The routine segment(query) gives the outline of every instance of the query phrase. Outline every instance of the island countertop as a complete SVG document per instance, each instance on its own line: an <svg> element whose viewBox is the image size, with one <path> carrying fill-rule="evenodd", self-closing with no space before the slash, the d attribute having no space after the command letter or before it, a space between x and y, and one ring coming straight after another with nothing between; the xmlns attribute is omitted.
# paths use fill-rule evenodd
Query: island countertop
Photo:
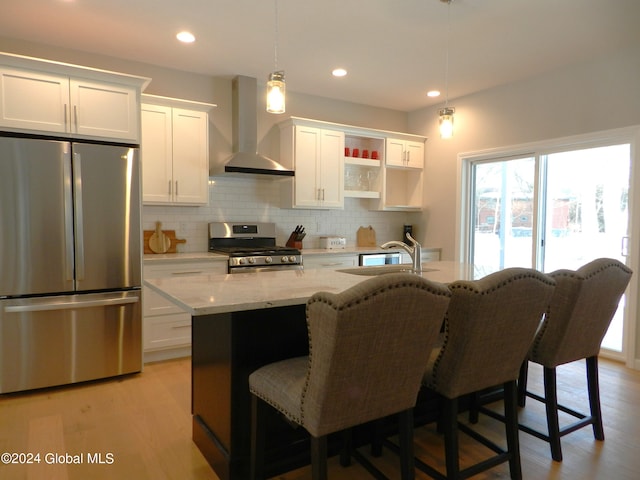
<svg viewBox="0 0 640 480"><path fill-rule="evenodd" d="M338 293L371 277L327 269L309 269L307 270L288 270L253 273L210 275L201 275L172 278L145 279L145 284L182 308L194 316L243 311L304 304L315 292L322 291ZM423 277L438 282L447 283L454 280L470 278L470 266L449 261L423 263ZM364 269L374 269L379 267L353 267Z"/></svg>

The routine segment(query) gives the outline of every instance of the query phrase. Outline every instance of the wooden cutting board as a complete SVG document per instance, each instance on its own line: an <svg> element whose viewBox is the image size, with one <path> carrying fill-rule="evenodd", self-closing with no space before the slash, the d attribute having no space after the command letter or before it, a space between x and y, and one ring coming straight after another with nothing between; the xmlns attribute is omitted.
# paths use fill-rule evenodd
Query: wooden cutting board
<svg viewBox="0 0 640 480"><path fill-rule="evenodd" d="M357 246L368 247L373 247L377 246L376 239L376 234L374 230L371 225L367 227L360 227L357 232Z"/></svg>
<svg viewBox="0 0 640 480"><path fill-rule="evenodd" d="M177 253L177 245L186 243L186 239L177 239L175 230L161 230L159 235L158 230L160 221L156 225L156 230L146 230L143 232L144 236L144 254L165 253Z"/></svg>

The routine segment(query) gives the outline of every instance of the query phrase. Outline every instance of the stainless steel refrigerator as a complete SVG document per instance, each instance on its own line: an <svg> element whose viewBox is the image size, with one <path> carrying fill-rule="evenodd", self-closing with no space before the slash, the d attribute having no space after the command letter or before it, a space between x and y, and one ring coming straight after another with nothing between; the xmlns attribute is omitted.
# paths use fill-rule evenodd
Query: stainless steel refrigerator
<svg viewBox="0 0 640 480"><path fill-rule="evenodd" d="M0 393L5 393L78 382L140 371L142 366L141 313L141 212L138 149L127 146L71 142L36 138L0 137Z"/></svg>

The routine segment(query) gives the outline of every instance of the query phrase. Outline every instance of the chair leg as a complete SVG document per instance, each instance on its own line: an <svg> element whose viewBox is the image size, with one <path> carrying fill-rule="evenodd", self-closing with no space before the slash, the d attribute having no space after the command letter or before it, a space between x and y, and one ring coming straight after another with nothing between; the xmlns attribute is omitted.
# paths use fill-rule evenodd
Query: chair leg
<svg viewBox="0 0 640 480"><path fill-rule="evenodd" d="M415 476L415 462L413 450L413 409L408 409L398 413L399 429L400 459L401 463L401 480L414 480Z"/></svg>
<svg viewBox="0 0 640 480"><path fill-rule="evenodd" d="M470 395L469 422L473 424L477 423L479 419L479 411L480 407L481 397L479 392L475 392Z"/></svg>
<svg viewBox="0 0 640 480"><path fill-rule="evenodd" d="M517 402L516 381L511 381L504 384L504 399L505 421L505 427L507 443L507 447L509 454L509 464L511 479L518 480L522 479L522 474L519 443L519 434L517 408Z"/></svg>
<svg viewBox="0 0 640 480"><path fill-rule="evenodd" d="M384 437L383 430L383 419L379 419L373 422L373 438L371 444L371 454L374 458L378 458L382 456L383 442Z"/></svg>
<svg viewBox="0 0 640 480"><path fill-rule="evenodd" d="M562 453L561 449L559 425L557 392L556 381L556 368L544 367L544 380L545 402L548 430L550 447L553 460L560 462L562 459Z"/></svg>
<svg viewBox="0 0 640 480"><path fill-rule="evenodd" d="M460 474L459 461L458 430L457 422L458 406L458 399L453 399L443 398L442 421L442 427L444 431L445 454L446 472L448 479L458 479Z"/></svg>
<svg viewBox="0 0 640 480"><path fill-rule="evenodd" d="M327 440L326 436L317 437L311 436L310 442L311 446L312 479L313 480L327 480Z"/></svg>
<svg viewBox="0 0 640 480"><path fill-rule="evenodd" d="M252 394L251 405L252 412L251 417L251 448L250 471L250 478L253 480L262 480L264 477L264 457L266 430L264 418L267 405L260 399L256 396Z"/></svg>
<svg viewBox="0 0 640 480"><path fill-rule="evenodd" d="M601 409L599 392L598 357L594 356L586 359L587 381L591 416L593 420L593 427L594 437L600 441L604 440L604 434Z"/></svg>
<svg viewBox="0 0 640 480"><path fill-rule="evenodd" d="M528 365L529 363L527 359L525 359L520 368L520 370L517 387L517 401L519 407L524 407L526 403L526 391L528 376Z"/></svg>
<svg viewBox="0 0 640 480"><path fill-rule="evenodd" d="M347 467L351 465L352 438L352 432L351 427L343 431L343 442L340 457L340 463L342 467Z"/></svg>

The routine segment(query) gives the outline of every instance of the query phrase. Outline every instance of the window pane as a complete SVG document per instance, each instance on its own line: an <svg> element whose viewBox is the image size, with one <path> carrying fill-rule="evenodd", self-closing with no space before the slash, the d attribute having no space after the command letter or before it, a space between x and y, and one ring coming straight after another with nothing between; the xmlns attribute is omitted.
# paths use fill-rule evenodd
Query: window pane
<svg viewBox="0 0 640 480"><path fill-rule="evenodd" d="M478 265L489 266L492 270L514 266L531 266L533 221L535 158L522 158L484 163L474 164L474 200L473 213L474 231L472 253L472 262Z"/></svg>
<svg viewBox="0 0 640 480"><path fill-rule="evenodd" d="M602 257L615 258L625 263L621 250L623 239L628 233L630 165L630 144L619 145L557 153L547 156L547 181L544 268L547 272L563 268L576 269L594 259ZM625 297L620 302L618 310L602 343L603 348L621 352L623 347L623 321Z"/></svg>

